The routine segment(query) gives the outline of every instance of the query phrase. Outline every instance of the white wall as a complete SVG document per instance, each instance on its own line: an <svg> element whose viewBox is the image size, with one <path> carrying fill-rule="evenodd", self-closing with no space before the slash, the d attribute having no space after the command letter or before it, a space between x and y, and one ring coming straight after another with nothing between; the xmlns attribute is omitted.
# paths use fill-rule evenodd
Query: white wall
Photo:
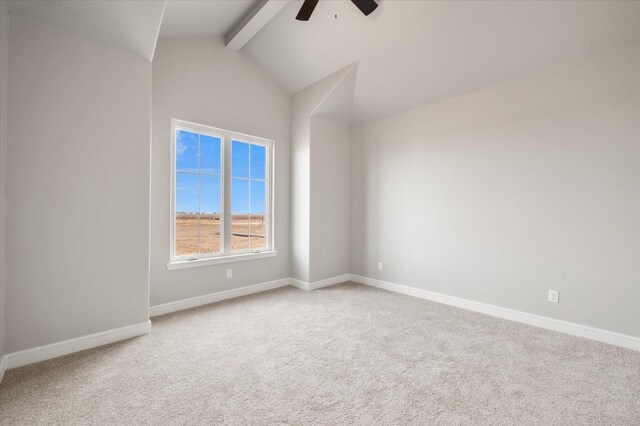
<svg viewBox="0 0 640 426"><path fill-rule="evenodd" d="M310 195L310 239L309 243L310 259L310 283L349 273L350 267L349 243L350 239L350 181L351 127L319 117L311 116Z"/></svg>
<svg viewBox="0 0 640 426"><path fill-rule="evenodd" d="M640 46L633 46L616 52L563 66L359 126L354 130L352 151L351 266L352 273L632 335L640 337ZM560 290L560 304L547 303L547 289ZM382 273L376 270L378 260L385 264Z"/></svg>
<svg viewBox="0 0 640 426"><path fill-rule="evenodd" d="M151 64L142 58L67 34L55 28L11 14L9 65L7 175L7 225L6 352L13 352L115 328L148 321L149 279L148 249Z"/></svg>
<svg viewBox="0 0 640 426"><path fill-rule="evenodd" d="M252 284L288 277L290 264L289 235L290 118L291 109L290 96L247 56L227 49L221 39L201 38L197 39L165 39L159 41L153 61L153 132L151 202L152 206L151 227L151 306ZM170 118L179 119L275 140L275 247L279 254L275 257L168 271L167 267L170 249L169 232L170 208L169 193L170 171ZM233 269L233 279L227 279L224 272L228 268Z"/></svg>
<svg viewBox="0 0 640 426"><path fill-rule="evenodd" d="M306 282L313 282L311 270L311 210L312 204L311 200L312 170L313 163L321 167L323 162L316 162L312 154L312 127L311 123L312 115L349 72L351 67L346 67L296 93L292 97L291 123L292 157L291 174L292 178L291 189L291 245L292 249L291 262L291 277Z"/></svg>
<svg viewBox="0 0 640 426"><path fill-rule="evenodd" d="M5 329L5 316L6 258L5 242L6 230L5 226L6 220L6 209L5 202L6 188L5 181L6 177L7 109L8 57L8 42L9 28L7 5L6 1L0 1L0 380L3 374L1 364L3 356L6 353L4 349Z"/></svg>
<svg viewBox="0 0 640 426"><path fill-rule="evenodd" d="M309 282L309 261L310 227L309 217L310 211L310 115L318 100L317 95L311 91L307 90L295 94L292 98L291 121L291 183L290 187L291 199L291 220L290 224L291 240L291 257L290 274L292 278Z"/></svg>

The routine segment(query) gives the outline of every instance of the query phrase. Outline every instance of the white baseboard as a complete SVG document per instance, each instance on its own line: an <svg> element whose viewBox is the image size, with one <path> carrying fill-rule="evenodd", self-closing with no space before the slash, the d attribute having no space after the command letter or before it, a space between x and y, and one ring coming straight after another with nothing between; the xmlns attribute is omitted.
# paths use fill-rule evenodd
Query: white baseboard
<svg viewBox="0 0 640 426"><path fill-rule="evenodd" d="M290 284L289 278L276 280L257 284L209 294L153 306L150 309L150 316L153 317L200 306L220 301L265 291L286 286Z"/></svg>
<svg viewBox="0 0 640 426"><path fill-rule="evenodd" d="M4 374L6 370L6 356L2 356L1 358L0 356L0 383L1 383L4 376Z"/></svg>
<svg viewBox="0 0 640 426"><path fill-rule="evenodd" d="M354 282L433 301L493 316L571 335L605 343L633 350L640 351L640 338L635 337L611 331L555 319L470 300L398 284L375 279L357 275L351 274L349 279Z"/></svg>
<svg viewBox="0 0 640 426"><path fill-rule="evenodd" d="M291 285L306 291L313 290L349 281L437 302L493 316L563 333L593 340L633 350L640 351L640 338L615 332L528 313L403 285L352 274L345 274L311 283L291 278L286 278L219 292L151 307L150 312L151 317L220 301ZM0 382L6 370L108 344L150 333L151 323L146 322L98 333L8 354L0 359Z"/></svg>
<svg viewBox="0 0 640 426"><path fill-rule="evenodd" d="M292 278L290 280L291 285L292 285L303 290L308 291L317 289L349 281L350 277L350 273L341 275L326 279L317 281L311 283Z"/></svg>
<svg viewBox="0 0 640 426"><path fill-rule="evenodd" d="M150 320L142 323L132 325L97 333L34 348L12 353L5 355L5 367L7 370L77 352L139 336L150 333L151 327Z"/></svg>

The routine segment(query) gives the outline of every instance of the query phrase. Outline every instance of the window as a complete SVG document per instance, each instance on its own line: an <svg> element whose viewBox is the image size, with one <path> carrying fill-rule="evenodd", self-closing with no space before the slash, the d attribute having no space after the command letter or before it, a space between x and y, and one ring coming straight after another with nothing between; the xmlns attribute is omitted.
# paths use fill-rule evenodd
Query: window
<svg viewBox="0 0 640 426"><path fill-rule="evenodd" d="M273 251L271 165L273 141L177 120L172 120L171 238L170 269L198 264L207 264L275 255Z"/></svg>

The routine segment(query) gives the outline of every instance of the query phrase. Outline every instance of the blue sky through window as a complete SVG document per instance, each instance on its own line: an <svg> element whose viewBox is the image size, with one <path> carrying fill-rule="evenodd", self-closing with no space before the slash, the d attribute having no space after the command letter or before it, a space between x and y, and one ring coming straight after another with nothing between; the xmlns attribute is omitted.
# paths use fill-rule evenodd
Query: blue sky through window
<svg viewBox="0 0 640 426"><path fill-rule="evenodd" d="M199 173L199 135L178 129L176 137L176 171Z"/></svg>
<svg viewBox="0 0 640 426"><path fill-rule="evenodd" d="M265 214L265 203L266 185L264 181L253 180L256 179L265 179L266 155L266 147L259 145L254 145L239 141L233 140L232 145L232 195L231 200L232 214Z"/></svg>
<svg viewBox="0 0 640 426"><path fill-rule="evenodd" d="M196 213L221 213L221 189L222 181L219 175L221 171L221 138L203 135L183 130L177 130L176 137L176 211ZM265 214L266 184L263 180L266 176L266 147L259 145L254 145L232 140L232 183L231 204L232 214Z"/></svg>

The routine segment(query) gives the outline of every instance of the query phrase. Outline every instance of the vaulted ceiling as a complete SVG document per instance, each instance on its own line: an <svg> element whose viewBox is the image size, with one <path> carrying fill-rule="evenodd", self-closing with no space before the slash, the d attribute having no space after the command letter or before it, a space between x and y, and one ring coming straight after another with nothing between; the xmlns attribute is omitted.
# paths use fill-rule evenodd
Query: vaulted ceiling
<svg viewBox="0 0 640 426"><path fill-rule="evenodd" d="M224 37L258 1L254 0L221 0L209 1L179 0L177 1L168 1L167 4L160 34L160 38L216 37Z"/></svg>
<svg viewBox="0 0 640 426"><path fill-rule="evenodd" d="M302 0L269 0L289 3L272 18L264 19L257 32L242 49L291 94L353 63L358 63L354 95L353 113L357 121L367 121L427 103L455 96L536 71L640 41L640 1L455 1L377 0L381 6L367 18L348 0L321 0L308 23L294 20ZM31 17L139 55L151 60L157 38L192 37L227 37L254 10L268 0L159 1L151 0L114 0L104 1L37 0L8 2L10 11Z"/></svg>
<svg viewBox="0 0 640 426"><path fill-rule="evenodd" d="M292 93L354 62L359 62L354 104L356 120L369 120L431 102L458 95L585 56L640 41L640 2L594 1L421 1L381 0L378 9L368 17L363 16L349 1L320 1L309 23L294 20L301 3L293 0L243 49Z"/></svg>
<svg viewBox="0 0 640 426"><path fill-rule="evenodd" d="M60 0L13 0L8 3L9 13L17 13L72 32L119 49L127 51L151 60L155 47L165 5L165 1L145 0L130 1L126 0L94 1Z"/></svg>

